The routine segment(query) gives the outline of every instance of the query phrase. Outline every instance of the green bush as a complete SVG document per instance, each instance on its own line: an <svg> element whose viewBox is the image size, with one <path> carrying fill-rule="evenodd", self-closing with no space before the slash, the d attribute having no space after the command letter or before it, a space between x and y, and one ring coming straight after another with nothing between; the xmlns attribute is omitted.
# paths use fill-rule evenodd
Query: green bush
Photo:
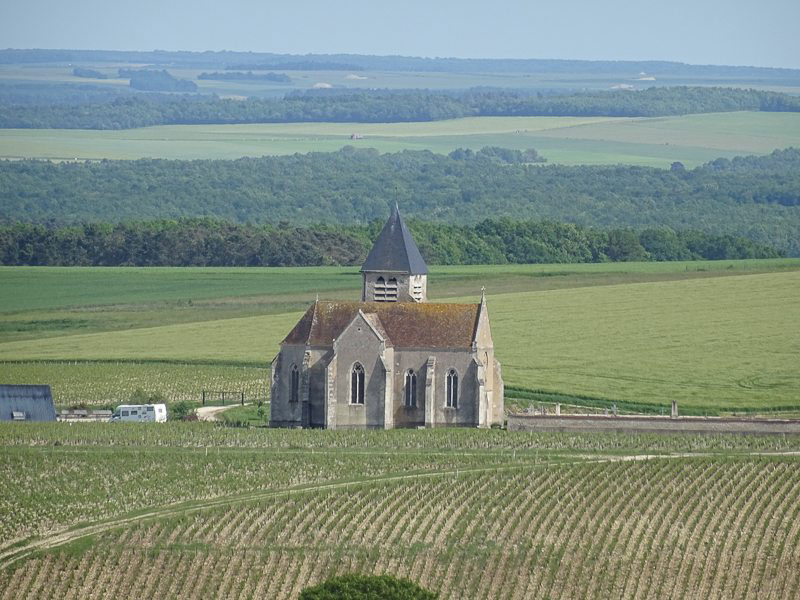
<svg viewBox="0 0 800 600"><path fill-rule="evenodd" d="M183 420L193 412L193 406L188 402L184 400L171 404L168 407L170 413L170 417L173 419Z"/></svg>
<svg viewBox="0 0 800 600"><path fill-rule="evenodd" d="M333 577L318 585L303 590L299 596L300 600L433 600L438 598L438 594L426 590L407 579L400 579L387 575L374 576L355 574Z"/></svg>

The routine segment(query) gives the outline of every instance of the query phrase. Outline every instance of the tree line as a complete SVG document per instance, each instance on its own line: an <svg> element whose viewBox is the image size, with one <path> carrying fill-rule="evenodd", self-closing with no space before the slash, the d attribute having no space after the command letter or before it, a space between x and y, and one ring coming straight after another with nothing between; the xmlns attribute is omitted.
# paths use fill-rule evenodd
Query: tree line
<svg viewBox="0 0 800 600"><path fill-rule="evenodd" d="M164 65L179 65L184 67L254 69L261 65L272 69L286 69L287 64L297 69L320 70L336 67L345 70L357 70L476 73L543 73L579 75L604 75L616 77L636 77L641 71L656 76L740 79L779 80L783 83L796 82L800 77L800 70L786 68L714 65L694 65L672 61L631 61L543 59L495 59L473 58L421 57L391 55L383 56L356 54L315 54L297 55L256 52L206 51L201 52L156 50L150 51L79 50L61 49L9 49L0 50L0 64L53 63L126 63Z"/></svg>
<svg viewBox="0 0 800 600"><path fill-rule="evenodd" d="M9 107L18 106L34 106L45 107L49 110L58 105L75 105L94 106L106 104L118 99L133 94L126 88L120 88L94 83L70 83L6 82L0 85L0 114ZM136 95L146 95L140 92Z"/></svg>
<svg viewBox="0 0 800 600"><path fill-rule="evenodd" d="M364 223L387 218L390 201L398 201L405 215L416 219L461 225L474 224L487 217L566 222L595 227L644 229L663 226L675 230L694 229L717 235L727 234L747 238L800 257L800 149L785 149L769 155L719 159L693 169L663 169L629 166L590 166L536 165L516 161L516 153L502 159L494 152L474 152L471 158L458 149L450 157L420 150L381 154L374 150L347 147L337 152L230 160L151 160L82 162L0 161L0 223L23 222L62 225L90 222L177 219L205 216L238 223L274 224L285 221L299 227L317 223L337 224Z"/></svg>
<svg viewBox="0 0 800 600"><path fill-rule="evenodd" d="M235 70L249 69L262 70L287 70L302 71L306 70L315 71L331 70L336 71L360 71L364 69L356 64L325 61L319 60L290 60L288 61L265 63L249 63L251 62L229 64L225 66L226 69Z"/></svg>
<svg viewBox="0 0 800 600"><path fill-rule="evenodd" d="M54 128L121 129L158 125L308 122L400 122L429 121L478 116L579 116L648 117L734 111L800 111L800 98L782 93L728 88L686 87L654 87L641 91L588 92L563 95L527 94L520 92L489 90L446 93L421 90L392 92L376 91L289 94L281 99L249 98L245 100L222 99L215 96L188 95L157 98L132 95L119 97L110 102L76 105L34 106L22 104L0 105L0 128ZM166 71L134 70L124 76L131 76L131 86L137 89L156 91L191 91L197 87L193 81L175 79Z"/></svg>
<svg viewBox="0 0 800 600"><path fill-rule="evenodd" d="M293 227L285 223L277 225L245 225L209 219L185 219L53 227L20 223L0 228L0 265L114 266L308 266L361 264L383 224L379 220L367 225ZM628 229L598 229L547 221L516 221L502 219L482 221L474 226L411 221L410 225L424 258L432 264L580 263L584 262L764 258L780 257L782 253L772 248L732 236L718 236L690 230L676 232L666 228L650 228L638 232Z"/></svg>

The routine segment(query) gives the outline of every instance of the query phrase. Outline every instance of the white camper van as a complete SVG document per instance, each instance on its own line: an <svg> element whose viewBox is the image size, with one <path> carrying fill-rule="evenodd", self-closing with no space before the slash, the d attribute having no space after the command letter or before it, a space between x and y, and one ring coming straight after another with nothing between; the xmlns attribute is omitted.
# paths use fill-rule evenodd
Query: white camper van
<svg viewBox="0 0 800 600"><path fill-rule="evenodd" d="M113 414L112 421L119 421L126 422L130 421L141 422L165 422L167 418L166 404L160 404L128 405L119 405Z"/></svg>

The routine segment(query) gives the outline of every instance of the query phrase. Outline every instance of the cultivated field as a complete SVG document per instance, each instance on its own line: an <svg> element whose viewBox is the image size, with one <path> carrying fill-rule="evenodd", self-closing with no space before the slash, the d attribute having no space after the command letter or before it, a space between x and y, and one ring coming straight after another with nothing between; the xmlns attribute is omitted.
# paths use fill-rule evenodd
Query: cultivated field
<svg viewBox="0 0 800 600"><path fill-rule="evenodd" d="M553 69L541 72L527 71L482 72L400 71L366 70L353 72L346 70L271 70L286 74L292 79L289 83L205 80L196 79L203 71L219 71L219 68L196 69L170 65L167 70L175 77L194 80L200 93L212 93L225 97L281 97L288 92L311 89L318 84L328 84L337 88L362 89L391 89L462 90L481 87L554 91L608 90L620 85L627 85L639 90L656 85L695 85L728 86L769 90L791 93L800 93L796 79L783 77L766 78L762 75L755 78L739 75L732 77L728 71L715 76L707 74L694 76L684 75L677 76L663 75L655 79L639 79L643 76L635 69L626 76L598 70L596 65L586 72L561 72ZM107 76L105 80L76 77L72 73L73 63L0 64L0 83L52 84L59 83L97 86L129 90L129 80L117 78L119 67L162 69L163 65L152 65L97 62L78 65L99 71Z"/></svg>
<svg viewBox="0 0 800 600"><path fill-rule="evenodd" d="M800 113L737 112L657 118L484 117L420 123L365 124L335 123L258 124L248 125L190 125L164 126L118 131L0 129L0 158L44 158L57 160L161 158L184 159L209 158L231 159L241 157L337 150L346 145L376 148L383 153L408 149L448 153L458 147L478 149L486 145L520 149L534 148L551 163L572 164L629 164L665 167L678 160L690 167L721 157L768 153L777 148L800 145ZM350 140L353 133L362 135L364 139Z"/></svg>
<svg viewBox="0 0 800 600"><path fill-rule="evenodd" d="M612 597L629 598L681 597L698 592L709 598L791 598L800 592L797 564L800 551L800 474L797 437L573 435L464 430L356 432L239 430L204 424L171 423L164 425L0 425L0 481L4 488L0 535L0 598L208 598L295 598L302 588L335 573L358 571L406 576L450 598Z"/></svg>
<svg viewBox="0 0 800 600"><path fill-rule="evenodd" d="M674 397L684 412L717 414L731 412L800 412L800 384L795 363L800 352L795 326L800 316L795 294L800 287L800 260L678 263L434 267L431 274L431 299L477 301L481 284L487 286L493 334L510 396L540 391L590 397L604 405L631 403L666 409ZM8 383L51 383L57 404L121 403L137 388L166 394L170 400L200 398L201 389L244 390L249 398L266 389L267 367L283 338L318 292L322 298L357 299L360 278L355 268L265 269L144 269L0 268L0 372ZM69 283L58 296L50 292L67 279Z"/></svg>

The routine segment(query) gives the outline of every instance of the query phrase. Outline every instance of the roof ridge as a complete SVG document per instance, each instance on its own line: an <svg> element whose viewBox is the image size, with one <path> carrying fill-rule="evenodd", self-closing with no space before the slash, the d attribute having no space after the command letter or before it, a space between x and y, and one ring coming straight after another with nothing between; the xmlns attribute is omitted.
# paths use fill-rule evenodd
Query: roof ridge
<svg viewBox="0 0 800 600"><path fill-rule="evenodd" d="M389 343L391 346L391 340L382 323L379 314L375 312L366 313L360 308L358 312L368 324L383 341Z"/></svg>
<svg viewBox="0 0 800 600"><path fill-rule="evenodd" d="M356 300L320 300L318 304L327 305L350 305L362 307L373 307L376 309L396 307L404 308L409 307L414 307L420 310L428 310L428 307L451 306L480 306L482 302L401 302L397 301L391 302L362 301Z"/></svg>
<svg viewBox="0 0 800 600"><path fill-rule="evenodd" d="M319 302L319 296L317 295L316 299L313 305L313 311L311 317L311 325L310 325L307 337L307 341L311 339L313 336L314 329L318 322L317 315L317 310Z"/></svg>

